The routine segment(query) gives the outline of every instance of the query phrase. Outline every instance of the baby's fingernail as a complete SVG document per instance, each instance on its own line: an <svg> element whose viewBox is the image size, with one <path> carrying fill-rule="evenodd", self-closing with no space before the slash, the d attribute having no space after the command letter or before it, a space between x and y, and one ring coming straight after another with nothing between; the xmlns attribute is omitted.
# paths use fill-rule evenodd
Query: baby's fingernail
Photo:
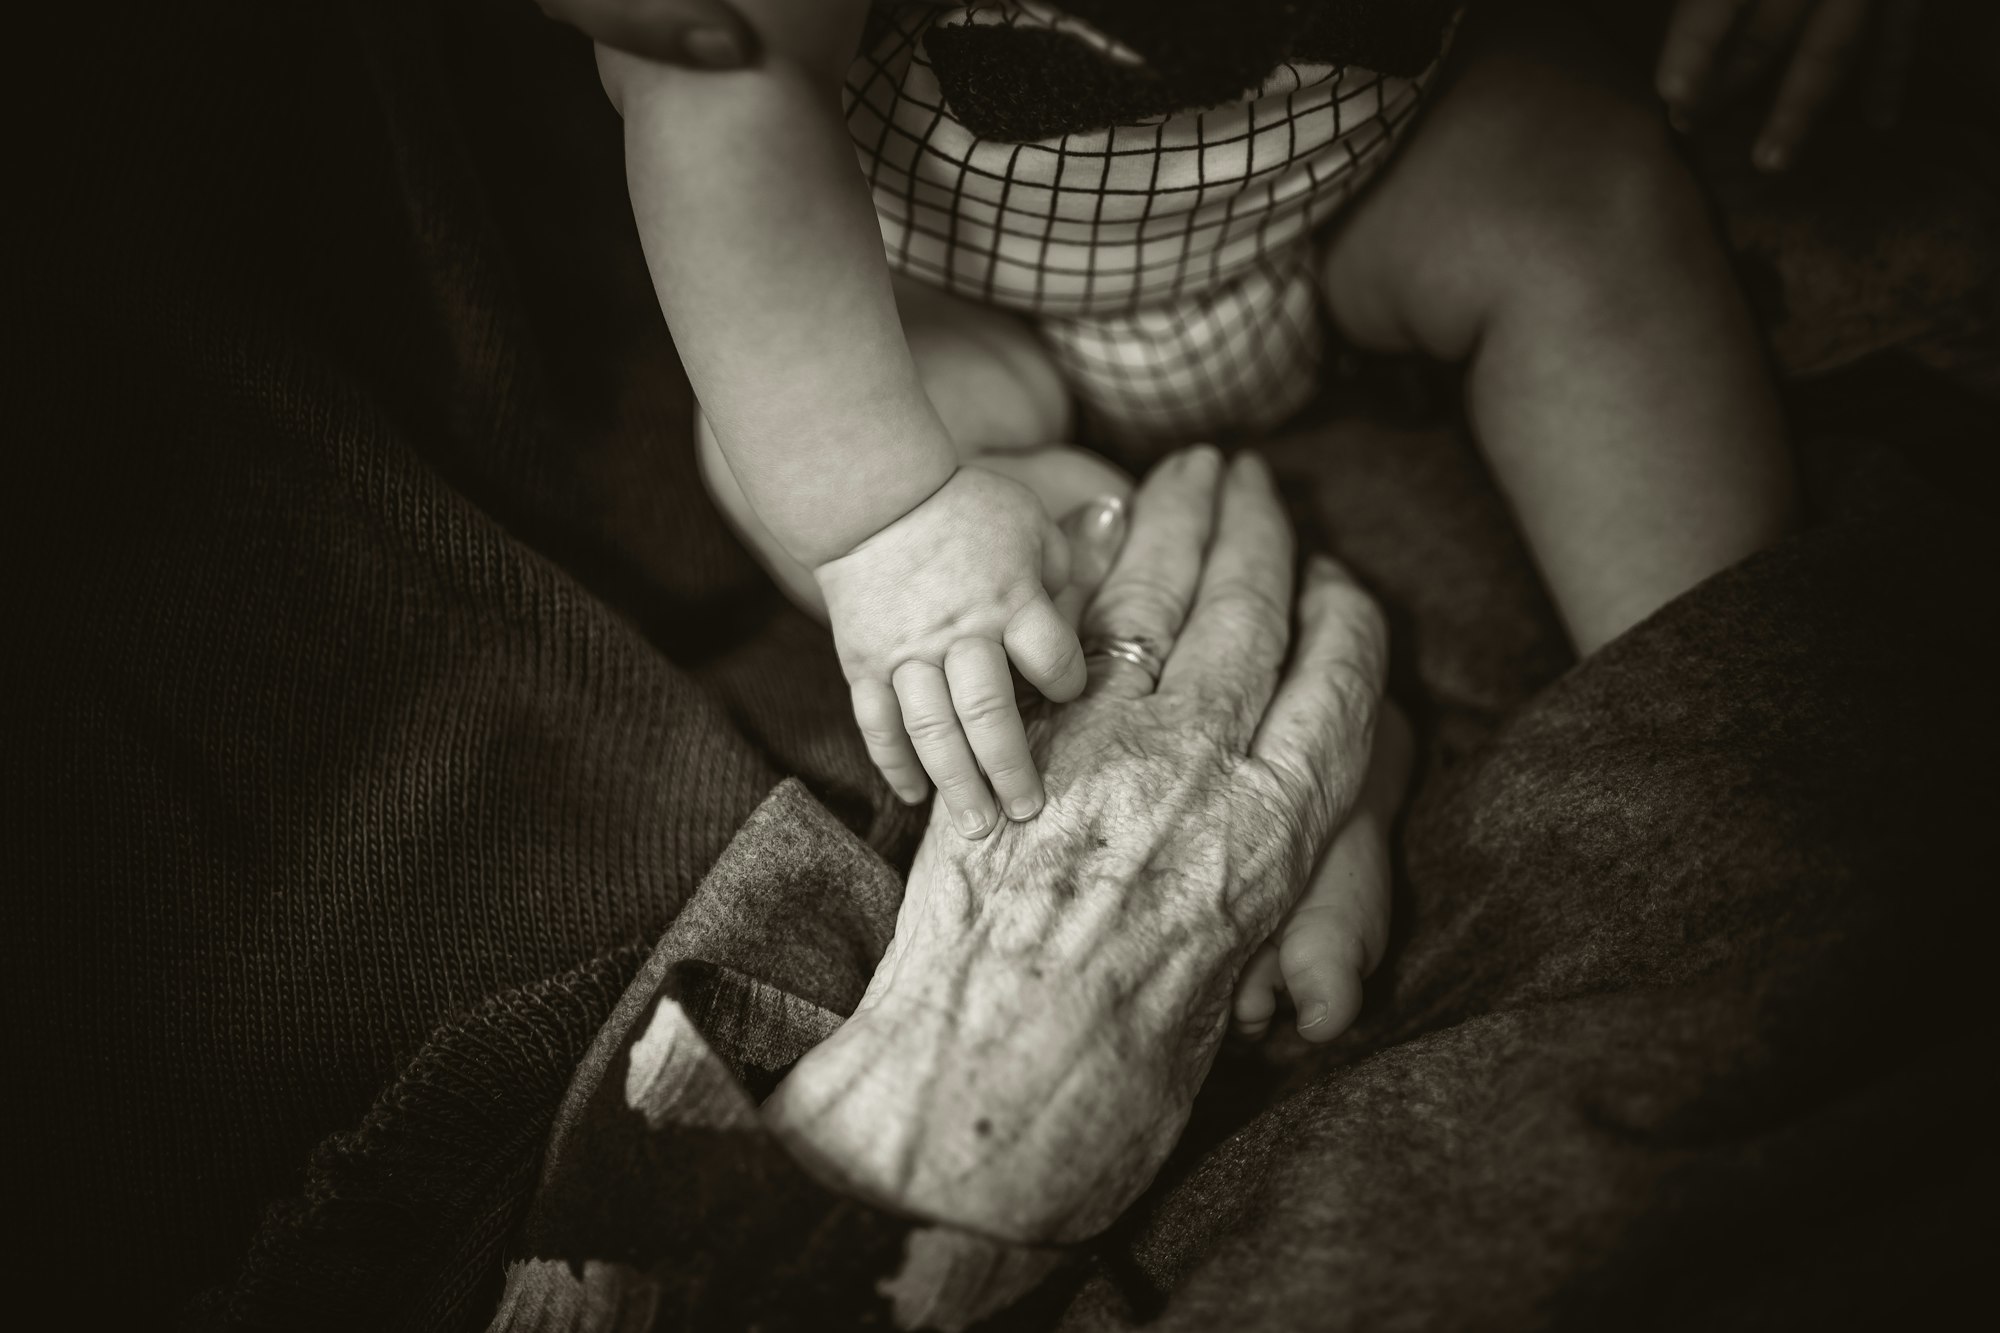
<svg viewBox="0 0 2000 1333"><path fill-rule="evenodd" d="M1315 1002L1308 1006L1301 1014L1300 1025L1301 1029L1317 1027L1326 1021L1329 1013L1329 1005L1324 1002Z"/></svg>
<svg viewBox="0 0 2000 1333"><path fill-rule="evenodd" d="M743 47L734 34L725 29L713 28L696 28L685 33L681 40L682 51L696 64L714 69L734 68L742 64L744 59Z"/></svg>
<svg viewBox="0 0 2000 1333"><path fill-rule="evenodd" d="M1785 170L1789 164L1789 154L1783 145L1767 140L1758 142L1753 151L1753 163L1758 169L1768 172L1779 172Z"/></svg>
<svg viewBox="0 0 2000 1333"><path fill-rule="evenodd" d="M1008 815L1012 820L1022 821L1032 818L1038 813L1042 803L1032 798L1022 797L1011 802L1008 807Z"/></svg>
<svg viewBox="0 0 2000 1333"><path fill-rule="evenodd" d="M1667 109L1667 118L1671 127L1678 133L1687 134L1694 129L1694 119L1685 107L1677 104L1670 104Z"/></svg>
<svg viewBox="0 0 2000 1333"><path fill-rule="evenodd" d="M988 829L988 819L982 812L975 810L960 811L956 818L957 826L964 835L971 837L981 837Z"/></svg>

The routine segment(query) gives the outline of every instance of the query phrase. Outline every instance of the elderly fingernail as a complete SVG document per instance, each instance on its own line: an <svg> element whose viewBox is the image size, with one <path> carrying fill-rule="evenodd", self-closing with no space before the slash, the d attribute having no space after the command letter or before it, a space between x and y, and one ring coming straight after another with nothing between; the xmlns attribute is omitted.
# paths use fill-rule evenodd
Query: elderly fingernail
<svg viewBox="0 0 2000 1333"><path fill-rule="evenodd" d="M976 810L966 810L958 813L956 820L957 826L962 833L970 837L981 837L987 830L989 821L984 813Z"/></svg>
<svg viewBox="0 0 2000 1333"><path fill-rule="evenodd" d="M1329 1005L1324 1002L1314 1002L1302 1012L1300 1023L1301 1029L1318 1027L1326 1021L1329 1015Z"/></svg>
<svg viewBox="0 0 2000 1333"><path fill-rule="evenodd" d="M738 67L745 61L745 52L742 44L731 31L717 28L696 28L685 33L681 40L681 49L695 64L714 69L725 69Z"/></svg>

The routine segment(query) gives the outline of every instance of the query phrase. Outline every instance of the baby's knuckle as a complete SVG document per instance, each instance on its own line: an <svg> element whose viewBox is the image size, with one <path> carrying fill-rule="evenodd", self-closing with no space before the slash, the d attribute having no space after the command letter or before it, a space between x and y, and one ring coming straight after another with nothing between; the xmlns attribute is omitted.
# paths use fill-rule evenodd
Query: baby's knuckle
<svg viewBox="0 0 2000 1333"><path fill-rule="evenodd" d="M960 724L955 716L926 714L910 719L906 723L907 734L912 740L921 744L945 741L960 733Z"/></svg>
<svg viewBox="0 0 2000 1333"><path fill-rule="evenodd" d="M988 727L1019 716L1013 699L994 695L979 695L957 702L959 718L968 727Z"/></svg>

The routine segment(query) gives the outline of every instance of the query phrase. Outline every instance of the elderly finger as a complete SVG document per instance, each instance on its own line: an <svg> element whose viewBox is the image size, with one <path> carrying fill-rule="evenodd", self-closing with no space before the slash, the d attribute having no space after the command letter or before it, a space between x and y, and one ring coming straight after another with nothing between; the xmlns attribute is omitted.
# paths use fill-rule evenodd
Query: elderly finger
<svg viewBox="0 0 2000 1333"><path fill-rule="evenodd" d="M1656 72L1656 87L1661 97L1671 106L1686 111L1697 107L1705 91L1718 54L1748 0L1680 0L1671 17Z"/></svg>
<svg viewBox="0 0 2000 1333"><path fill-rule="evenodd" d="M1082 619L1084 643L1101 637L1141 639L1165 655L1179 633L1200 576L1203 554L1215 522L1216 489L1221 470L1220 454L1208 445L1175 454L1156 466L1142 482L1129 507L1124 546ZM1137 697L1151 692L1155 682L1139 667L1110 658L1089 682L1094 690Z"/></svg>
<svg viewBox="0 0 2000 1333"><path fill-rule="evenodd" d="M1253 741L1251 753L1278 772L1301 799L1313 801L1318 830L1336 827L1355 800L1370 752L1374 724L1381 708L1387 661L1387 629L1374 600L1335 562L1317 554L1307 562L1298 608L1298 629L1292 658Z"/></svg>
<svg viewBox="0 0 2000 1333"><path fill-rule="evenodd" d="M954 827L968 838L981 838L995 826L995 814L991 795L980 773L954 707L944 670L931 662L905 662L895 670L893 680L905 728L916 753L950 815Z"/></svg>
<svg viewBox="0 0 2000 1333"><path fill-rule="evenodd" d="M972 638L956 641L946 652L945 671L953 704L969 746L1006 815L1015 820L1031 819L1043 806L1043 790L1015 699L1007 656L1000 644L990 639Z"/></svg>
<svg viewBox="0 0 2000 1333"><path fill-rule="evenodd" d="M1291 528L1267 465L1259 456L1248 452L1235 458L1224 480L1215 530L1191 611L1160 681L1160 692L1192 691L1224 702L1237 717L1246 743L1271 698L1289 641L1292 606L1294 548Z"/></svg>
<svg viewBox="0 0 2000 1333"><path fill-rule="evenodd" d="M1753 163L1765 172L1786 170L1827 101L1838 88L1852 62L1869 10L1870 0L1826 0L1810 18L1797 51L1783 79L1773 107L1753 151Z"/></svg>
<svg viewBox="0 0 2000 1333"><path fill-rule="evenodd" d="M730 5L719 0L537 0L548 17L572 25L603 45L672 64L717 69L737 68L753 62L758 46L755 32Z"/></svg>
<svg viewBox="0 0 2000 1333"><path fill-rule="evenodd" d="M900 799L911 805L920 803L929 793L929 783L904 727L900 706L893 689L884 681L864 680L853 683L851 690L853 712L870 758Z"/></svg>

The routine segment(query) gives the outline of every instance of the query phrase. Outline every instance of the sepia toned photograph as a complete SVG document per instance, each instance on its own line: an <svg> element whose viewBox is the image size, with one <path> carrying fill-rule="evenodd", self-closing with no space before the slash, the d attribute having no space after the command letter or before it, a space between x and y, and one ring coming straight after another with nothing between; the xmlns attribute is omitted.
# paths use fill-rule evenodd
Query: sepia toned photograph
<svg viewBox="0 0 2000 1333"><path fill-rule="evenodd" d="M2000 4L1986 0L462 0L76 0L17 21L5 390L14 477L1 491L0 821L16 1269L5 1327L360 1333L1719 1333L1977 1327L1994 1240L1994 853L2000 808Z"/></svg>

